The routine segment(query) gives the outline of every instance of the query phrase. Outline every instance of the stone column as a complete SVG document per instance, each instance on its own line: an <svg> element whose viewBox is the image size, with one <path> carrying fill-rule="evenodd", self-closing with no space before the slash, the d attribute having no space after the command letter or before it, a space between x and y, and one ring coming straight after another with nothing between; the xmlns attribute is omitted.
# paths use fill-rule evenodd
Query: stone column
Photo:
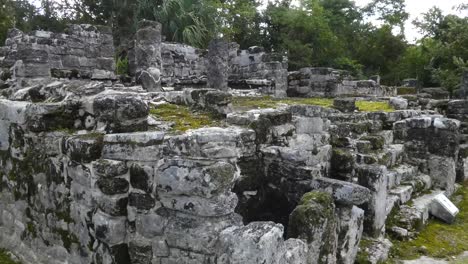
<svg viewBox="0 0 468 264"><path fill-rule="evenodd" d="M138 23L138 29L136 35L135 44L136 78L137 83L141 84L143 88L149 91L149 92L162 91L161 86L161 79L160 77L162 68L161 51L161 24L154 21L143 20Z"/></svg>
<svg viewBox="0 0 468 264"><path fill-rule="evenodd" d="M229 50L228 44L225 40L219 39L215 39L210 42L209 46L209 50L207 56L207 63L208 87L224 91L228 90L228 76L229 70L228 66Z"/></svg>
<svg viewBox="0 0 468 264"><path fill-rule="evenodd" d="M461 95L463 99L467 99L468 95L468 70L464 70L462 74L461 92Z"/></svg>

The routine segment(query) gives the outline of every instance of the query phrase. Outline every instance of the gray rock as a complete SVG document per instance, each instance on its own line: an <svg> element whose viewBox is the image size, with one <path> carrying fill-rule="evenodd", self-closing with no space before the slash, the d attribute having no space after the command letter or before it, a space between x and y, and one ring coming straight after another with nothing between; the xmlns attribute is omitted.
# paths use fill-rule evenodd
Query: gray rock
<svg viewBox="0 0 468 264"><path fill-rule="evenodd" d="M337 225L337 219L335 213L335 206L330 194L322 192L313 191L305 194L297 206L290 215L289 219L288 234L288 238L298 238L306 240L308 247L307 263L319 263L336 262L337 244L337 235L336 231Z"/></svg>
<svg viewBox="0 0 468 264"><path fill-rule="evenodd" d="M371 196L370 190L362 186L348 182L342 181L326 178L318 178L311 181L311 188L314 190L318 190L327 192L331 194L335 202L340 204L347 205L361 205L368 202Z"/></svg>
<svg viewBox="0 0 468 264"><path fill-rule="evenodd" d="M397 110L402 110L407 109L408 105L408 100L400 97L392 97L389 102L391 106L392 106Z"/></svg>
<svg viewBox="0 0 468 264"><path fill-rule="evenodd" d="M219 39L215 39L210 42L208 50L207 61L207 66L208 86L218 90L225 91L228 89L228 85L227 81L228 77L228 61L229 53L228 44L225 40Z"/></svg>
<svg viewBox="0 0 468 264"><path fill-rule="evenodd" d="M380 237L385 231L386 210L387 188L387 177L385 176L387 171L385 166L371 165L365 165L357 168L358 181L360 185L364 186L371 190L371 198L366 207L365 205L366 216L364 224L364 231L368 234L375 237Z"/></svg>
<svg viewBox="0 0 468 264"><path fill-rule="evenodd" d="M230 227L224 230L220 234L218 248L219 255L218 259L218 263L228 263L232 264L251 263L263 263L267 264L280 263L281 257L284 251L284 246L282 237L283 233L283 226L269 222L253 222L248 225L240 227Z"/></svg>
<svg viewBox="0 0 468 264"><path fill-rule="evenodd" d="M437 194L433 199L430 205L430 214L448 223L453 223L457 214L459 213L459 209L443 194Z"/></svg>
<svg viewBox="0 0 468 264"><path fill-rule="evenodd" d="M357 109L355 104L356 100L355 98L335 98L333 102L333 106L337 109L343 112L353 112Z"/></svg>
<svg viewBox="0 0 468 264"><path fill-rule="evenodd" d="M338 213L338 235L339 233L338 240L337 263L349 264L353 264L356 258L357 253L359 248L359 243L361 239L363 230L364 212L363 210L355 206L349 207L343 207L337 209Z"/></svg>

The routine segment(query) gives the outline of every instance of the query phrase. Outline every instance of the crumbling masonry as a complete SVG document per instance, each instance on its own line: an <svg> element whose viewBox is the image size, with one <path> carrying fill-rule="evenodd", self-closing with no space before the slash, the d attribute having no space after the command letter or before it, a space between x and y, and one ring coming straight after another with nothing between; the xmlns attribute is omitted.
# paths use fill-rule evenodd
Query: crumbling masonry
<svg viewBox="0 0 468 264"><path fill-rule="evenodd" d="M400 237L412 237L428 222L433 198L441 193L450 196L458 183L468 178L467 125L468 102L417 98L389 100L401 110L389 112L355 112L355 99L336 99L334 108L305 105L284 105L274 109L233 110L232 93L203 87L212 76L205 73L211 70L203 64L208 53L184 45L152 42L142 38L158 35L159 25L147 22L140 25L144 32L138 32L131 61L137 80L145 71L151 78L160 73L159 83L141 79L142 86L124 86L114 75L113 48L108 29L84 25L71 27L67 35L39 31L27 34L12 30L0 57L2 72L0 107L0 247L10 250L25 263L196 263L225 264L244 263L267 264L354 263L359 251L371 264L385 260L391 244L384 234ZM226 59L227 69L218 72L232 88L257 88L267 94L301 96L346 94L379 96L384 101L395 95L395 89L378 86L377 82L355 83L330 69L307 69L287 74L287 61L281 56L271 56L259 48L239 52L232 43ZM222 118L222 125L175 133L165 129L151 117L150 110L164 104L176 104L210 112ZM161 89L168 83L197 87L171 91ZM369 240L368 248L358 247L362 239ZM83 50L95 50L93 57Z"/></svg>

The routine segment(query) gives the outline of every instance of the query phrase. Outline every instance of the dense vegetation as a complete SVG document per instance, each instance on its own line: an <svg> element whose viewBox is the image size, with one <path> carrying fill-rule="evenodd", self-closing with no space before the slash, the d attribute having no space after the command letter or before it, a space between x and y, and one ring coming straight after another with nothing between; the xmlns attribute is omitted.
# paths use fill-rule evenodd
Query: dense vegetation
<svg viewBox="0 0 468 264"><path fill-rule="evenodd" d="M13 26L25 31L37 29L60 31L69 23L112 24L118 51L123 50L128 39L135 30L136 22L141 19L150 19L160 21L163 25L163 32L167 40L182 42L199 47L206 47L211 38L220 36L240 44L243 49L255 45L265 47L268 51L287 52L290 59L290 70L308 66L328 66L348 70L358 77L368 77L375 74L381 75L384 84L399 85L404 78L417 78L422 86L442 86L451 91L458 87L462 70L467 67L468 53L468 18L451 15L445 15L436 7L427 12L422 19L414 22L425 36L415 44L409 44L404 35L404 25L409 16L405 9L405 0L374 0L364 8L357 7L352 0L275 0L260 8L262 1L258 0L63 0L43 0L39 1L25 0L0 0L0 42L5 40L7 29ZM379 27L368 22L370 17L379 19L382 23ZM468 5L460 5L458 10L466 10Z"/></svg>

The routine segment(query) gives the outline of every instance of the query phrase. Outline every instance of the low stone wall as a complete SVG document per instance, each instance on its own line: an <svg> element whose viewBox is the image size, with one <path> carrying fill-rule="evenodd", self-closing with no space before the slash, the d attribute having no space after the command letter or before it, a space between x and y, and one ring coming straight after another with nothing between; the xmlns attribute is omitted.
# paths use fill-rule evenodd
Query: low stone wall
<svg viewBox="0 0 468 264"><path fill-rule="evenodd" d="M229 69L229 86L233 88L250 89L259 89L262 93L274 95L278 97L282 97L286 96L287 80L287 67L288 69L287 57L281 54L267 53L260 47L255 46L245 50L240 50L239 45L235 43L231 43L230 50Z"/></svg>
<svg viewBox="0 0 468 264"><path fill-rule="evenodd" d="M198 49L191 46L177 43L173 43L163 42L161 47L162 67L162 84L167 86L198 87L206 87L207 79L205 60L207 50Z"/></svg>
<svg viewBox="0 0 468 264"><path fill-rule="evenodd" d="M354 263L362 235L384 241L385 221L394 205L407 203L408 195L397 190L411 190L409 196L429 190L432 185L449 191L453 190L452 176L444 177L458 150L458 122L438 116L423 116L421 112L408 110L386 113L342 113L337 110L307 105L297 105L275 109L252 110L240 113L230 113L230 95L210 89L194 89L164 93L146 93L139 88L105 87L101 82L83 83L61 81L41 86L29 94L19 101L0 99L0 174L2 181L0 209L0 246L20 256L24 263L263 263ZM227 115L225 127L202 128L178 134L155 131L148 123L148 104L162 100L183 104ZM47 103L45 99L32 103L31 96L54 99L55 103ZM402 172L410 164L424 165ZM430 185L423 184L428 176ZM9 99L20 98L16 93Z"/></svg>
<svg viewBox="0 0 468 264"><path fill-rule="evenodd" d="M354 81L348 73L330 68L303 68L298 71L290 72L288 76L288 82L287 95L293 97L325 97L348 96L383 96L387 97L396 95L396 89L393 87L384 87L372 80L368 80Z"/></svg>
<svg viewBox="0 0 468 264"><path fill-rule="evenodd" d="M26 34L16 29L10 30L3 51L3 57L0 57L0 68L8 69L14 66L14 74L16 78L29 77L47 77L51 76L58 77L75 77L97 79L113 79L115 69L113 40L110 28L100 26L82 25L70 25L65 33L55 33L43 31L36 31Z"/></svg>

